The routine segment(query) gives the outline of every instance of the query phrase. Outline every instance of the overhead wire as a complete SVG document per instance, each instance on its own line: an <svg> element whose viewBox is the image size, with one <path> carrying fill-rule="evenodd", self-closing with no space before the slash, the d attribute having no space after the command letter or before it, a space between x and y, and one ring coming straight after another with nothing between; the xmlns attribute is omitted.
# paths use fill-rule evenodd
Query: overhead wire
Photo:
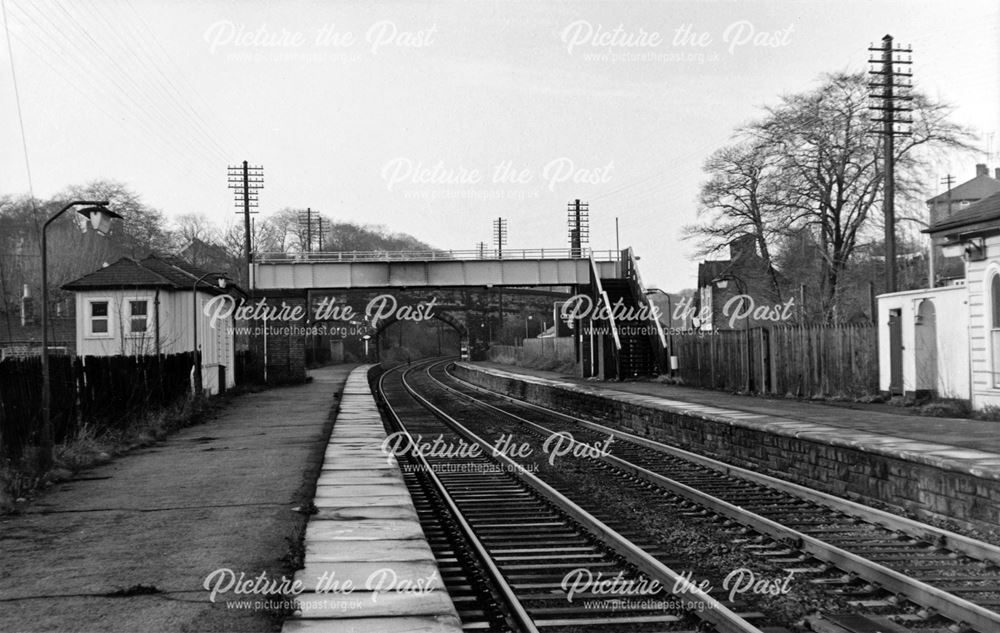
<svg viewBox="0 0 1000 633"><path fill-rule="evenodd" d="M0 0L0 9L2 9L2 14L6 39L14 93L21 137L30 198L32 206L34 207L34 190L25 130L20 94L15 68L15 64L8 19L6 0Z"/></svg>
<svg viewBox="0 0 1000 633"><path fill-rule="evenodd" d="M172 57L163 45L156 33L149 25L143 15L136 10L132 0L120 0L132 13L136 18L135 23L141 26L146 38L153 43L165 65L171 67L178 77L183 77L184 74L174 61ZM224 120L212 121L212 127L222 133L226 138L227 147L234 148L240 156L249 156L244 139L235 134ZM190 109L196 106L190 102L196 100L200 102L200 107L212 113L212 109L199 91L192 84L187 84L190 92L194 99L182 100ZM169 85L179 94L180 92L175 83L169 77L166 72L162 72ZM128 22L129 27L133 29L132 22ZM136 33L139 34L140 28L135 28Z"/></svg>
<svg viewBox="0 0 1000 633"><path fill-rule="evenodd" d="M120 74L123 79L133 88L134 92L122 90L141 111L145 107L139 104L138 100L144 101L149 109L155 112L162 120L167 121L172 119L164 110L160 101L150 95L149 91L139 83L140 73L130 72L122 66L117 56L111 54L102 43L93 37L80 17L72 14L59 1L55 0L55 4L62 12L70 23L78 29L90 42L93 48L99 52ZM191 137L182 136L191 148L200 148L195 151L206 151L211 152L199 136L195 134L193 143L187 139ZM101 41L111 41L105 38ZM225 160L224 154L221 160Z"/></svg>
<svg viewBox="0 0 1000 633"><path fill-rule="evenodd" d="M105 57L110 57L109 53L98 45L82 24L73 24L74 15L64 11L72 24L68 26L35 5L31 5L34 11L30 13L24 6L13 4L19 13L19 22L26 32L24 37L14 36L22 45L33 52L37 59L52 70L99 110L118 124L125 120L141 128L160 143L161 148L168 148L177 156L173 162L183 171L208 182L205 170L195 169L192 159L198 156L215 160L213 155L206 153L205 148L194 145L187 139L163 128L163 121L175 121L160 109L160 120L150 114L139 98L151 101L155 109L156 104L141 87L132 80L135 91L130 91L123 83L92 59L86 46L74 37L73 27L80 28ZM124 117L113 115L95 100L94 95L106 98L111 106L126 113ZM130 75L118 64L113 64L123 76ZM51 55L40 52L35 44L47 50ZM87 78L85 85L75 79ZM69 71L72 78L59 69ZM51 62L51 57L55 57L56 63Z"/></svg>
<svg viewBox="0 0 1000 633"><path fill-rule="evenodd" d="M144 79L163 98L164 102L171 103L179 114L178 121L186 120L190 126L206 144L223 159L230 158L227 151L200 115L190 107L189 103L181 96L158 63L152 58L143 39L133 37L134 29L125 24L112 24L111 19L101 9L101 3L91 0L90 4L93 15L100 20L126 53L131 53L141 66L143 72L135 73Z"/></svg>

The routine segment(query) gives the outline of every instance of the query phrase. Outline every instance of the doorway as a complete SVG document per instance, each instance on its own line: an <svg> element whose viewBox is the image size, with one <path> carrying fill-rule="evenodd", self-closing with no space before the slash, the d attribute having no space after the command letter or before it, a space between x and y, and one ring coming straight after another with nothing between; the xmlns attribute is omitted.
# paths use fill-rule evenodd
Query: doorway
<svg viewBox="0 0 1000 633"><path fill-rule="evenodd" d="M929 298L920 302L916 315L915 332L915 350L916 390L932 394L936 392L938 380L938 364L936 326L936 311L933 303Z"/></svg>
<svg viewBox="0 0 1000 633"><path fill-rule="evenodd" d="M890 382L889 387L890 395L903 395L902 359L902 350L903 352L902 334L901 309L893 309L889 311L889 335L890 357Z"/></svg>

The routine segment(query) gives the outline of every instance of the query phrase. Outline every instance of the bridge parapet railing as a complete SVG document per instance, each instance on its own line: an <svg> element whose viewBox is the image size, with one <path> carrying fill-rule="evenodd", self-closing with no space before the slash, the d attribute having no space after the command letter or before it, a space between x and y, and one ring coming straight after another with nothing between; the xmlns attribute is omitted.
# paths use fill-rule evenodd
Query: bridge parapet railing
<svg viewBox="0 0 1000 633"><path fill-rule="evenodd" d="M414 251L350 251L293 253L277 252L263 252L254 254L254 262L259 264L274 263L341 263L364 262L415 261L534 260L575 259L605 262L619 260L620 254L615 250L597 251L563 248L546 249L494 250L436 250Z"/></svg>

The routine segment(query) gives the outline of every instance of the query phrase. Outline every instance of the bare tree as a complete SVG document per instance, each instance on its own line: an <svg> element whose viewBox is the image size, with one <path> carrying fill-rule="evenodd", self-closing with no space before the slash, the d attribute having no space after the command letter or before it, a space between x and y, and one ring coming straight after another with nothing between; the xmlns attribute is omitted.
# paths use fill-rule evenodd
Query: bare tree
<svg viewBox="0 0 1000 633"><path fill-rule="evenodd" d="M204 214L196 213L190 213L177 216L172 223L172 250L179 253L183 252L187 260L195 266L203 266L212 262L214 247L221 246L221 235L218 229Z"/></svg>
<svg viewBox="0 0 1000 633"><path fill-rule="evenodd" d="M796 219L797 207L794 200L788 199L795 193L782 185L781 168L781 156L774 145L744 136L735 143L717 150L705 163L704 170L710 177L702 186L699 199L699 223L684 227L684 237L699 240L699 255L708 256L718 252L745 235L752 236L758 252L769 277L768 281L776 297L780 298L781 290L773 264L772 245Z"/></svg>
<svg viewBox="0 0 1000 633"><path fill-rule="evenodd" d="M777 106L766 108L764 118L742 129L739 136L753 140L748 145L725 148L706 165L712 177L703 189L702 203L710 209L708 227L697 233L713 244L724 244L736 230L756 236L762 256L773 257L777 237L787 230L813 232L821 266L820 289L822 312L826 321L836 320L841 278L860 242L877 239L878 215L882 193L882 138L871 133L867 75L842 73L824 76L820 86L810 91L783 97ZM969 150L974 137L968 130L949 121L950 108L921 95L914 95L912 136L900 139L895 148L897 193L904 199L916 199L926 193L927 171L937 153L949 150Z"/></svg>
<svg viewBox="0 0 1000 633"><path fill-rule="evenodd" d="M170 240L162 212L145 204L140 195L120 182L105 180L68 188L59 198L109 200L110 208L123 216L122 221L118 222L109 239L108 243L112 251L135 258L141 258L154 251L170 250Z"/></svg>

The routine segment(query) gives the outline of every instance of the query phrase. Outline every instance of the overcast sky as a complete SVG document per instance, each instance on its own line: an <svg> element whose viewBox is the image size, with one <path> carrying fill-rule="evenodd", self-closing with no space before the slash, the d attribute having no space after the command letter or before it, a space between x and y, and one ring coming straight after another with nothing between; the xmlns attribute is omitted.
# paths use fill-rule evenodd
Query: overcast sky
<svg viewBox="0 0 1000 633"><path fill-rule="evenodd" d="M0 0L5 3L35 195L43 197L95 178L121 180L169 216L199 211L221 224L236 220L225 168L246 159L265 168L260 212L310 206L338 220L380 224L412 235L438 248L471 249L489 237L493 217L509 219L508 248L566 248L566 203L575 197L590 202L593 249L615 248L614 219L620 218L622 246L631 245L640 254L645 283L673 290L694 286L697 264L678 229L694 220L702 163L732 132L781 95L810 89L823 72L867 69L868 46L890 32L900 44L912 44L914 80L919 89L955 105L955 120L980 132L995 154L944 167L962 181L973 175L975 161L999 165L1000 95L1000 2L982 1L692 2L241 2L118 0ZM0 194L27 194L28 184L7 45L0 52Z"/></svg>

